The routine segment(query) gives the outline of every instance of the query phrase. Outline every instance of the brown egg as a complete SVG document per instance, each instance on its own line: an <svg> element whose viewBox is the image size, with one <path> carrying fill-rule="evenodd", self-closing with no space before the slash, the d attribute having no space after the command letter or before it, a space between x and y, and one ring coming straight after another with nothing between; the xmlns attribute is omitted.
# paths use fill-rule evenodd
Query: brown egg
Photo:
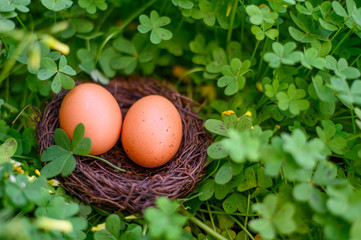
<svg viewBox="0 0 361 240"><path fill-rule="evenodd" d="M139 165L144 167L153 168L161 166L171 160L178 150L182 139L182 122L178 111L174 105L166 98L158 95L150 95L140 99L132 105L125 117L123 125L121 138L124 149L129 158Z"/></svg>
<svg viewBox="0 0 361 240"><path fill-rule="evenodd" d="M120 135L122 123L122 116L120 108L117 102L110 92L98 84L90 83L85 83L75 87L68 92L64 98L61 105L59 115L60 126L72 140L74 130L78 123L83 123L85 127L85 136L90 138L92 142L92 146L90 154L97 155L104 153L111 149L116 143Z"/></svg>

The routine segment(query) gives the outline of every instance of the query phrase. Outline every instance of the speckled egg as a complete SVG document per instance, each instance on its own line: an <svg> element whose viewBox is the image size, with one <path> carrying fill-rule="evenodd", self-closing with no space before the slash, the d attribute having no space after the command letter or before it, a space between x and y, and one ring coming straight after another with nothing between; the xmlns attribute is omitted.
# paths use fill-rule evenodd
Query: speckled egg
<svg viewBox="0 0 361 240"><path fill-rule="evenodd" d="M115 145L120 136L122 121L122 116L120 108L116 100L110 92L100 85L92 83L84 83L75 87L68 92L64 98L61 105L59 115L60 126L72 140L74 130L78 123L83 123L85 127L85 136L90 138L92 142L92 146L90 154L95 155L99 155L108 151Z"/></svg>
<svg viewBox="0 0 361 240"><path fill-rule="evenodd" d="M165 97L157 95L150 95L140 99L131 106L125 117L123 124L121 138L123 147L129 158L137 164L144 167L151 168L162 166L172 159L175 154L176 154L181 143L183 132L182 125L182 121L179 113L175 106Z"/></svg>

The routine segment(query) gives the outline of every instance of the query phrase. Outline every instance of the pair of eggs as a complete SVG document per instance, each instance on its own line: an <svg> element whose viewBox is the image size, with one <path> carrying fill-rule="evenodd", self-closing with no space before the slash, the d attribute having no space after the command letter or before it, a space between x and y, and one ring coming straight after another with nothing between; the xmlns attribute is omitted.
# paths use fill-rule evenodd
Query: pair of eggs
<svg viewBox="0 0 361 240"><path fill-rule="evenodd" d="M59 113L59 117L60 127L66 132L70 139L72 139L74 130L78 123L83 123L85 127L85 136L90 138L92 142L92 146L90 154L99 155L108 151L113 147L121 135L121 141L124 149L129 158L137 164L141 166L151 168L158 167L168 162L177 152L181 142L183 130L181 118L177 109L169 100L162 96L156 95L145 96L134 103L129 109L123 121L121 111L118 103L111 93L101 86L93 83L85 83L75 87L67 93L62 102Z"/></svg>

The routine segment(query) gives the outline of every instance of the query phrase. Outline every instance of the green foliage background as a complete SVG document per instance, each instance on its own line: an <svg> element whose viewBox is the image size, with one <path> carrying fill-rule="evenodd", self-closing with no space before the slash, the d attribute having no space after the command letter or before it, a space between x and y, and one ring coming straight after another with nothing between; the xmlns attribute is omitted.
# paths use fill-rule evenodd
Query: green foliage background
<svg viewBox="0 0 361 240"><path fill-rule="evenodd" d="M0 0L0 160L0 239L238 239L361 239L361 101L361 4L353 0L326 1L316 0L151 0L147 1L113 0ZM206 120L205 127L214 137L214 143L208 149L207 173L195 192L184 198L171 201L166 198L157 198L156 207L147 208L143 216L107 212L94 206L87 206L67 194L54 179L45 179L60 173L69 174L74 168L73 154L76 148L67 140L60 146L47 149L47 155L40 157L34 135L37 106L42 111L51 94L74 87L74 80L89 79L106 85L116 75L139 75L165 79L180 92L200 103L196 110ZM47 169L39 176L42 165L40 159L61 165L59 159L53 157L57 148L69 161L57 172ZM88 153L88 145L78 151L83 155Z"/></svg>

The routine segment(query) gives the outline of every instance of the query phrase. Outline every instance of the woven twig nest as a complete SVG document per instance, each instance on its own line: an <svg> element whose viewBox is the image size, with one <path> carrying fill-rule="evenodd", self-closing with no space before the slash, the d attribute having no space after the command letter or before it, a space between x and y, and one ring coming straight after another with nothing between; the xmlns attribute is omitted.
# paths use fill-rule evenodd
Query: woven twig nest
<svg viewBox="0 0 361 240"><path fill-rule="evenodd" d="M191 99L183 96L163 83L150 79L114 79L105 88L111 92L119 104L122 111L123 119L132 104L143 96L155 94L164 96L172 102L178 110L182 119L183 129L183 138L179 150L172 160L165 165L154 169L144 168L137 165L130 160L125 153L119 140L113 148L101 156L115 165L125 169L125 173L117 171L101 161L90 158L76 156L77 165L73 173L67 177L59 177L61 184L69 193L90 204L114 211L126 210L132 213L140 213L147 207L153 205L157 196L166 196L171 199L182 197L191 192L200 180L206 160L206 150L211 140L203 126L203 120L197 116L193 109L194 103ZM55 129L59 127L59 110L63 98L68 91L64 90L55 96L47 106L37 127L36 136L41 152L54 143L53 134Z"/></svg>

